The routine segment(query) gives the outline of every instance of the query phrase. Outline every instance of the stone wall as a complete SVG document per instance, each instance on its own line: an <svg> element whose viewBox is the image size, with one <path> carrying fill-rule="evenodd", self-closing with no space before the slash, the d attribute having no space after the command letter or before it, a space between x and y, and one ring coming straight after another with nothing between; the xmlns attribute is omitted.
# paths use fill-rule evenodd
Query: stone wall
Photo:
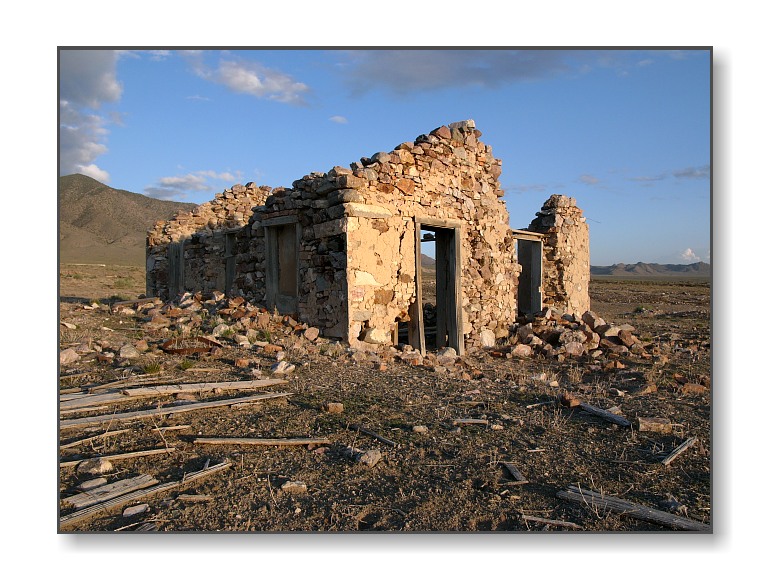
<svg viewBox="0 0 770 582"><path fill-rule="evenodd" d="M351 314L347 339L355 346L363 331L366 342L381 343L388 341L399 320L408 318L410 304L416 300L415 220L456 227L460 240L460 284L462 325L467 347L481 346L481 333L504 338L516 316L517 265L515 261L515 246L508 224L508 214L497 179L501 172L501 162L493 157L491 147L478 140L481 134L471 120L441 127L410 142L402 143L390 152L381 152L352 165L353 175L366 181L356 191L356 199L344 204L348 238L348 300Z"/></svg>
<svg viewBox="0 0 770 582"><path fill-rule="evenodd" d="M528 230L544 234L543 243L543 305L579 316L590 309L590 300L588 290L590 275L589 235L586 221L574 198L561 195L552 195L545 203L535 219L529 224Z"/></svg>
<svg viewBox="0 0 770 582"><path fill-rule="evenodd" d="M249 286L251 280L246 277L247 266L249 262L248 233L246 226L253 216L254 208L264 203L272 189L249 182L246 186L236 185L216 195L215 199L200 205L189 212L177 214L172 220L157 222L147 235L146 277L146 291L148 295L166 298L185 290L222 291L225 283L225 267L226 233L234 237L235 271L234 290L236 294ZM178 261L183 262L184 268L179 285L173 285L174 274L168 263Z"/></svg>
<svg viewBox="0 0 770 582"><path fill-rule="evenodd" d="M167 298L182 291L225 291L264 306L274 300L277 263L275 233L296 233L296 293L290 311L301 320L320 329L324 335L343 339L355 347L372 347L391 342L400 322L409 320L417 300L417 224L430 224L456 236L459 253L458 302L465 347L474 348L507 336L517 316L517 283L521 269L516 260L516 245L498 181L502 168L471 119L441 127L397 147L325 173L312 173L293 183L290 189L236 185L190 212L154 226L147 238L147 294ZM571 198L554 196L547 202L529 229L544 233L544 303L580 313L588 309L588 236L585 221ZM174 271L175 263L184 265L184 271Z"/></svg>

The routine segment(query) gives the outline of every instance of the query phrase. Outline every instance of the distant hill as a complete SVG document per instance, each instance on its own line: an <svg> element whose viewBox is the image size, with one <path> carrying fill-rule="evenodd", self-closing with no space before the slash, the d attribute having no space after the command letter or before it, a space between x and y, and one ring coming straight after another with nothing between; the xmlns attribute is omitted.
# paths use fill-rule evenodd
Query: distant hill
<svg viewBox="0 0 770 582"><path fill-rule="evenodd" d="M694 277L707 278L711 276L711 268L710 264L702 262L690 264L668 264L646 263L638 262L634 264L627 264L621 263L609 266L591 266L590 271L593 276L638 277Z"/></svg>
<svg viewBox="0 0 770 582"><path fill-rule="evenodd" d="M84 175L73 174L59 178L59 255L61 263L101 263L115 265L145 265L145 239L147 230L157 221L169 219L179 211L190 211L196 204L164 201L123 190L114 189Z"/></svg>

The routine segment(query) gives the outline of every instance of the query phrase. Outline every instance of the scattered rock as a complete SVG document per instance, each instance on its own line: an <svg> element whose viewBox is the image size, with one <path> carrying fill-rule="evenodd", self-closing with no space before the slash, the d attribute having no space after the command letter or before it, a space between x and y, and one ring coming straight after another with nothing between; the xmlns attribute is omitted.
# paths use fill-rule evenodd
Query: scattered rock
<svg viewBox="0 0 770 582"><path fill-rule="evenodd" d="M100 457L96 457L96 458L84 460L77 465L76 473L80 475L84 475L97 476L112 471L113 467L112 463L108 460L103 459Z"/></svg>
<svg viewBox="0 0 770 582"><path fill-rule="evenodd" d="M690 383L685 383L681 389L682 393L688 395L699 395L707 393L708 389L704 386L700 384Z"/></svg>
<svg viewBox="0 0 770 582"><path fill-rule="evenodd" d="M74 362L80 359L79 354L75 350L71 348L64 349L60 353L60 365L66 365Z"/></svg>
<svg viewBox="0 0 770 582"><path fill-rule="evenodd" d="M428 427L424 425L415 425L412 427L412 431L416 433L421 433L421 434L429 432L428 431Z"/></svg>
<svg viewBox="0 0 770 582"><path fill-rule="evenodd" d="M670 420L664 418L654 417L639 417L637 420L637 424L639 432L654 432L662 434L671 434L673 428Z"/></svg>
<svg viewBox="0 0 770 582"><path fill-rule="evenodd" d="M487 329L483 329L480 333L479 336L481 343L484 348L491 348L495 346L496 340L495 335L493 331Z"/></svg>
<svg viewBox="0 0 770 582"><path fill-rule="evenodd" d="M308 327L303 334L306 339L312 342L318 338L320 332L317 327Z"/></svg>
<svg viewBox="0 0 770 582"><path fill-rule="evenodd" d="M344 411L344 407L343 403L335 402L329 402L324 406L324 410L329 413L340 414Z"/></svg>
<svg viewBox="0 0 770 582"><path fill-rule="evenodd" d="M279 361L271 367L272 374L277 375L283 375L291 373L295 370L295 366L285 361Z"/></svg>
<svg viewBox="0 0 770 582"><path fill-rule="evenodd" d="M119 356L124 359L132 359L140 357L140 353L133 344L125 344L120 348L119 352Z"/></svg>
<svg viewBox="0 0 770 582"><path fill-rule="evenodd" d="M139 505L133 506L126 508L123 512L123 517L128 518L143 514L149 510L149 505L145 503Z"/></svg>
<svg viewBox="0 0 770 582"><path fill-rule="evenodd" d="M281 489L284 493L291 494L299 494L307 492L307 486L304 482L300 481L286 481L281 485Z"/></svg>

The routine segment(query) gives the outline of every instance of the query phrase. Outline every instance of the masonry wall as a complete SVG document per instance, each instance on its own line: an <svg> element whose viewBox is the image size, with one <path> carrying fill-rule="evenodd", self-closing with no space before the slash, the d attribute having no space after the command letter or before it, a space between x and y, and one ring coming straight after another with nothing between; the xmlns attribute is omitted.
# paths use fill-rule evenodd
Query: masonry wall
<svg viewBox="0 0 770 582"><path fill-rule="evenodd" d="M392 152L381 152L352 165L353 175L364 179L365 183L357 188L355 198L346 203L348 254L348 301L350 308L348 342L358 345L360 336L365 343L388 343L398 320L406 320L410 304L416 300L415 220L445 222L459 228L461 273L460 280L462 324L467 347L481 346L481 334L505 337L516 316L516 293L518 269L515 258L515 245L508 224L508 215L497 179L501 172L501 162L493 157L491 148L478 140L481 134L470 120L438 128L429 134L399 145Z"/></svg>
<svg viewBox="0 0 770 582"><path fill-rule="evenodd" d="M147 235L146 274L146 291L149 296L157 296L168 299L174 292L223 290L225 279L225 257L226 233L234 236L235 271L234 292L238 294L249 289L253 280L254 262L250 260L249 233L246 227L253 214L254 208L264 203L272 190L268 187L257 187L253 182L246 185L236 185L216 195L215 199L200 205L189 212L177 214L172 220L157 222ZM183 265L185 270L181 274L181 285L174 285L175 274L168 264L178 259Z"/></svg>
<svg viewBox="0 0 770 582"><path fill-rule="evenodd" d="M589 231L586 221L574 198L561 195L552 195L545 203L527 229L544 234L543 243L543 305L581 316L586 311L590 310L589 284L590 276Z"/></svg>

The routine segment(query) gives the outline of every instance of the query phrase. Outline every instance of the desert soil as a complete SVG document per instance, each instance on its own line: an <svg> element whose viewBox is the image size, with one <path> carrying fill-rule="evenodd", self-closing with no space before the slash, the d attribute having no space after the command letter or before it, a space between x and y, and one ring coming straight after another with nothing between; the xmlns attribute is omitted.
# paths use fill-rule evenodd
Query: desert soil
<svg viewBox="0 0 770 582"><path fill-rule="evenodd" d="M181 480L187 474L226 461L230 466L203 479L107 509L74 524L61 526L61 531L397 531L670 531L669 527L630 517L593 504L561 500L556 494L572 484L707 524L711 521L710 287L708 281L601 280L591 282L592 309L610 323L633 325L652 356L648 360L630 354L611 369L585 355L575 359L505 358L493 349L466 355L457 366L444 367L428 357L425 365L413 366L387 355L367 355L326 340L304 341L289 327L278 324L265 332L271 343L284 346L285 360L296 366L283 383L263 389L268 392L291 392L289 396L241 407L229 406L72 428L60 428L60 445L95 436L88 443L60 449L60 518L74 511L64 502L86 479L69 460L162 448L163 454L115 460L105 477L109 483L146 473L162 483ZM111 381L126 380L124 385L217 382L270 378L277 357L257 348L242 348L224 337L218 353L195 358L164 353L157 347L168 338L146 329L146 315L118 313L109 304L138 297L143 291L143 270L138 267L61 266L60 277L60 348L80 348L80 360L61 366L59 384L62 392L86 392ZM84 412L80 416L245 396L255 391L146 398L106 409ZM197 437L318 438L329 442L318 446L209 445L194 442ZM563 404L564 392L593 406L609 409L635 423L628 429ZM87 348L114 349L144 339L150 348L138 357L102 362ZM637 430L638 417L661 417L672 422L671 434ZM372 468L346 455L347 448L379 451L382 459ZM665 467L660 461L691 436L698 441ZM502 463L512 463L528 482L519 485ZM387 444L352 428L360 424L394 444ZM124 517L124 509L147 503L144 512ZM707 387L702 393L683 390L686 383ZM328 412L328 403L342 403L342 412ZM454 424L456 419L475 419L479 424ZM305 484L292 492L289 481ZM128 430L102 438L105 431Z"/></svg>

